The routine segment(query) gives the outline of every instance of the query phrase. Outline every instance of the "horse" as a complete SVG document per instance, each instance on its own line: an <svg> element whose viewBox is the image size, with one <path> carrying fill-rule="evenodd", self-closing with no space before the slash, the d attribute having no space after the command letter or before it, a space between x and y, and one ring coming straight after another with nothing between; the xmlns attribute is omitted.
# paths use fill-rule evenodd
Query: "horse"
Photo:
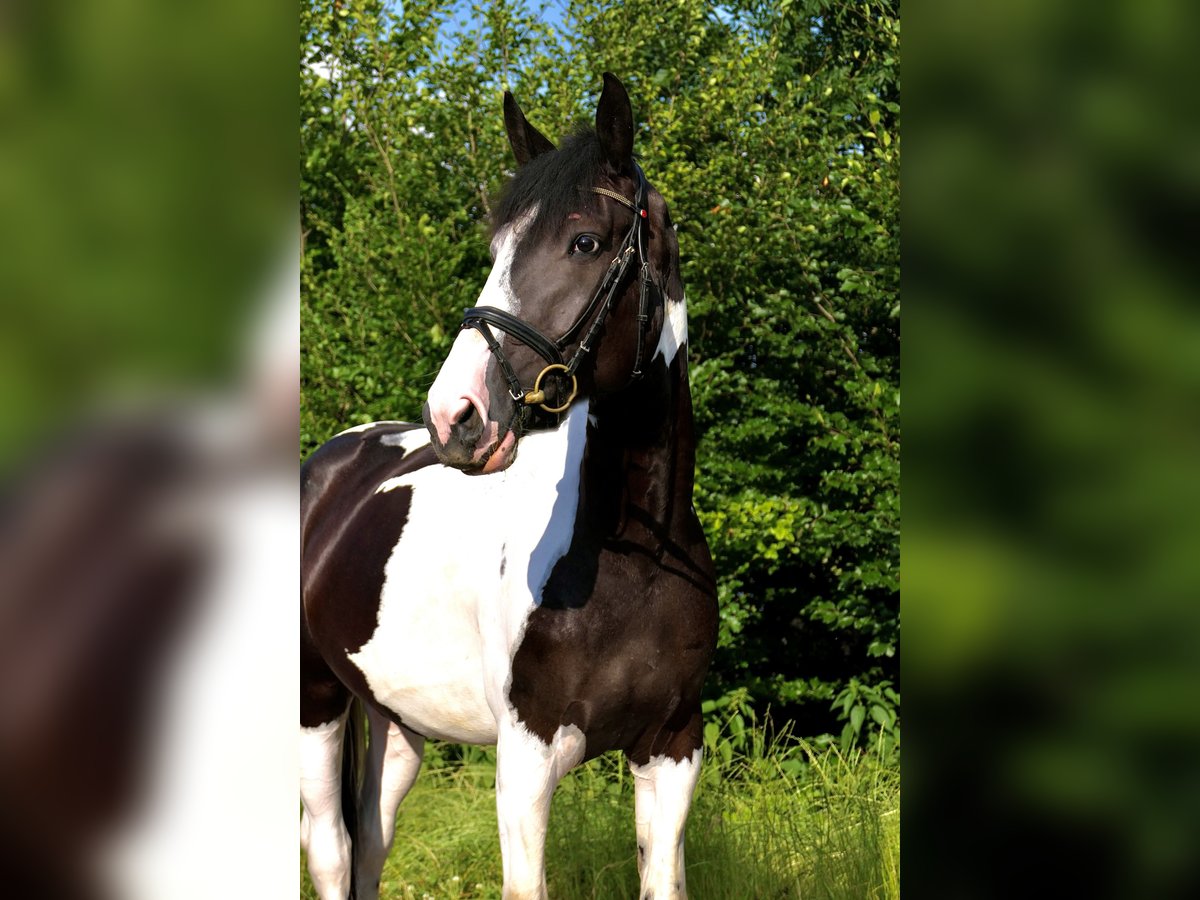
<svg viewBox="0 0 1200 900"><path fill-rule="evenodd" d="M648 182L633 154L634 124L629 96L618 78L605 72L594 125L565 138L560 149L531 125L509 91L504 93L504 123L517 167L492 217L492 269L428 392L421 423L379 422L348 429L316 450L301 469L301 836L313 884L320 898L376 897L400 802L416 779L426 739L496 746L497 803L505 898L545 898L544 848L552 792L569 769L608 751L623 751L633 772L638 866L643 900L685 899L684 829L702 758L701 689L716 644L717 609L713 563L693 502L695 438L687 364L686 312L676 235L663 198ZM371 741L356 759L354 729L366 726Z"/></svg>

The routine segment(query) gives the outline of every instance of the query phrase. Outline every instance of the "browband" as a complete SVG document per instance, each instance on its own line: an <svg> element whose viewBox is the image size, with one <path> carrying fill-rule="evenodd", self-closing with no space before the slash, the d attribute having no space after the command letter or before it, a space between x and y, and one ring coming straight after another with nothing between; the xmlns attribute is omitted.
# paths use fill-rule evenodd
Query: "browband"
<svg viewBox="0 0 1200 900"><path fill-rule="evenodd" d="M635 212L639 212L638 206L633 202L629 200L619 193L602 187L593 187L592 192L612 198Z"/></svg>

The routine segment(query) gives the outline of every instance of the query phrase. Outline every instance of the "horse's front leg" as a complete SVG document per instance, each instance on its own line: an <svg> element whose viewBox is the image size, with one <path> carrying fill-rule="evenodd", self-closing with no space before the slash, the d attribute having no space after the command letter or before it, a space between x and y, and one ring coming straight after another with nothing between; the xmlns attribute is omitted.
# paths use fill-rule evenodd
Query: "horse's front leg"
<svg viewBox="0 0 1200 900"><path fill-rule="evenodd" d="M562 776L582 759L584 752L584 739L580 730L570 725L559 729L548 744L528 731L523 724L514 721L501 725L497 746L497 807L503 866L503 900L543 900L547 897L544 866L545 841L552 794Z"/></svg>
<svg viewBox="0 0 1200 900"><path fill-rule="evenodd" d="M687 756L677 760L667 755L653 757L644 765L630 764L635 780L635 808L639 871L641 883L640 900L685 900L687 895L684 859L684 828L700 769L702 751L698 746Z"/></svg>

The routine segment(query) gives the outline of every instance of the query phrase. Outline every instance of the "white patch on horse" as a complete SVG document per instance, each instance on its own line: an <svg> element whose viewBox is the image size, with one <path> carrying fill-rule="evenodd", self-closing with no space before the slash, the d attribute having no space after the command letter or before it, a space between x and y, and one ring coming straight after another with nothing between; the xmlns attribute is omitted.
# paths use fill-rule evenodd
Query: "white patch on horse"
<svg viewBox="0 0 1200 900"><path fill-rule="evenodd" d="M519 312L520 306L519 299L512 293L511 282L511 270L518 244L537 214L538 205L534 204L529 210L497 231L492 241L491 248L494 261L493 267L475 305L499 308L514 315Z"/></svg>
<svg viewBox="0 0 1200 900"><path fill-rule="evenodd" d="M665 304L665 320L654 358L660 355L664 358L666 365L670 366L677 352L687 344L687 315L685 298L677 301L667 300Z"/></svg>
<svg viewBox="0 0 1200 900"><path fill-rule="evenodd" d="M495 743L499 723L511 715L506 695L513 657L525 626L555 563L568 549L575 522L589 404L580 401L557 430L532 433L522 439L520 455L506 471L473 477L437 464L385 481L376 491L408 486L414 492L404 533L387 563L374 634L350 659L361 670L375 698L398 715L405 725L428 737L472 743ZM491 524L503 520L502 529Z"/></svg>
<svg viewBox="0 0 1200 900"><path fill-rule="evenodd" d="M573 534L579 495L578 483L586 439L589 401L582 401L573 407L558 431L565 432L566 458L561 469L563 475L554 486L555 495L547 524L541 539L530 553L527 586L535 605L540 605L544 588L553 567L569 548ZM538 519L532 519L521 525L521 531L531 531L537 527ZM522 441L522 453L528 453L530 435ZM530 515L528 508L518 507L520 513ZM532 513L536 517L541 511Z"/></svg>
<svg viewBox="0 0 1200 900"><path fill-rule="evenodd" d="M544 849L552 795L559 780L584 758L587 740L581 730L575 725L561 725L547 744L514 719L515 715L501 729L498 746L496 783L498 822L501 841L505 895L517 897L545 897Z"/></svg>
<svg viewBox="0 0 1200 900"><path fill-rule="evenodd" d="M494 307L513 314L517 313L518 303L511 289L511 271L517 245L528 224L532 219L532 214L527 214L498 230L493 240L492 247L494 262L486 282L476 302L476 306Z"/></svg>
<svg viewBox="0 0 1200 900"><path fill-rule="evenodd" d="M373 429L382 425L401 424L406 424L398 420L383 420L366 423L346 429L334 436L338 437L343 435L364 432Z"/></svg>
<svg viewBox="0 0 1200 900"><path fill-rule="evenodd" d="M429 390L428 403L432 421L442 442L449 441L451 425L470 404L474 405L486 422L490 400L486 383L487 366L492 362L492 354L482 334L475 328L461 329ZM511 270L519 241L536 213L536 207L497 231L492 243L495 261L475 306L493 307L515 315L519 309L519 301L511 291ZM493 336L502 347L505 342L503 330L493 328Z"/></svg>
<svg viewBox="0 0 1200 900"><path fill-rule="evenodd" d="M300 755L300 790L303 803L303 813L300 825L301 844L308 854L309 871L318 895L322 897L346 896L350 886L350 839L341 816L341 790L340 771L345 718L344 714L332 722L311 728L302 728L299 745Z"/></svg>
<svg viewBox="0 0 1200 900"><path fill-rule="evenodd" d="M644 765L630 765L635 785L635 821L639 852L640 896L652 896L658 900L669 900L686 897L684 853L684 827L700 771L702 752L698 748L690 758L677 761L664 756L653 757Z"/></svg>
<svg viewBox="0 0 1200 900"><path fill-rule="evenodd" d="M426 429L418 428L410 431L386 434L380 437L379 444L386 446L397 446L402 448L407 452L411 452L430 443L430 438Z"/></svg>

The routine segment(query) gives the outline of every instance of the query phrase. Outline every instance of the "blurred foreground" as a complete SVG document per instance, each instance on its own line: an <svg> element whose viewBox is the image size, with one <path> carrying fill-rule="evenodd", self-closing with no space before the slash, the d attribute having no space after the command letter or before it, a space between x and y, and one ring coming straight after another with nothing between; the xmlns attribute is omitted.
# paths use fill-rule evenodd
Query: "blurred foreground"
<svg viewBox="0 0 1200 900"><path fill-rule="evenodd" d="M218 2L183 11L149 3L8 4L0 33L0 99L7 114L0 142L0 460L0 878L6 897L181 897L296 896L295 690L298 571L295 474L298 382L298 236L295 223L295 10L291 5Z"/></svg>
<svg viewBox="0 0 1200 900"><path fill-rule="evenodd" d="M1039 885L1064 884L1070 896L1195 897L1200 881L1200 479L1200 261L1194 233L1200 202L1195 37L1200 11L1194 3L936 4L915 10L905 23L911 66L905 76L909 153L905 176L905 505L903 534L906 730L905 884L916 896L1007 897L1037 894Z"/></svg>

